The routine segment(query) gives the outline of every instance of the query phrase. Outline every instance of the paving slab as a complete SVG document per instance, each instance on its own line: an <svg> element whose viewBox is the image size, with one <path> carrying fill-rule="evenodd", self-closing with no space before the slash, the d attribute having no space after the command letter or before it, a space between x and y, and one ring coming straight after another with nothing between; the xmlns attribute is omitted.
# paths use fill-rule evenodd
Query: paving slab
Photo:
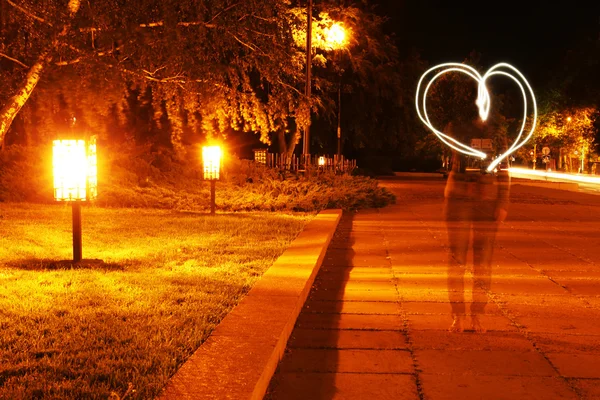
<svg viewBox="0 0 600 400"><path fill-rule="evenodd" d="M373 279L364 281L359 278L348 280L344 282L334 281L327 279L323 280L319 279L315 281L313 289L334 290L355 291L395 291L395 286L390 277L383 277L377 280Z"/></svg>
<svg viewBox="0 0 600 400"><path fill-rule="evenodd" d="M339 279L341 276L344 280L353 278L362 279L368 277L380 279L384 276L389 276L391 272L390 267L362 267L342 266L338 267L334 266L324 266L320 272L319 277L321 279Z"/></svg>
<svg viewBox="0 0 600 400"><path fill-rule="evenodd" d="M383 302L361 301L334 301L316 300L308 299L302 312L309 313L330 313L353 314L369 314L398 315L401 306L395 302Z"/></svg>
<svg viewBox="0 0 600 400"><path fill-rule="evenodd" d="M349 349L288 349L280 365L280 371L285 372L314 372L361 373L414 373L413 362L410 353L405 350L393 350Z"/></svg>
<svg viewBox="0 0 600 400"><path fill-rule="evenodd" d="M600 324L597 319L593 319L572 317L567 319L563 318L547 317L527 317L521 316L516 318L518 322L530 332L534 332L538 333L542 332L549 333L564 334L575 333L583 335L600 335Z"/></svg>
<svg viewBox="0 0 600 400"><path fill-rule="evenodd" d="M600 296L600 279L576 279L556 278L557 282L565 286L568 291L576 295L593 296Z"/></svg>
<svg viewBox="0 0 600 400"><path fill-rule="evenodd" d="M297 327L291 335L288 345L289 348L316 348L349 349L407 349L407 338L404 332L398 331L366 330L326 330L301 328Z"/></svg>
<svg viewBox="0 0 600 400"><path fill-rule="evenodd" d="M452 323L452 316L449 314L431 315L408 315L407 318L411 329L420 330L448 330ZM478 317L482 326L488 331L515 331L519 329L512 324L510 320L501 315L489 315L483 314ZM464 329L468 331L472 330L470 319L468 315L465 319Z"/></svg>
<svg viewBox="0 0 600 400"><path fill-rule="evenodd" d="M383 400L418 400L417 388L414 376L406 374L377 374L355 373L295 373L282 373L275 385L274 392L268 395L267 400L348 400L378 399Z"/></svg>
<svg viewBox="0 0 600 400"><path fill-rule="evenodd" d="M297 320L297 327L317 329L358 329L381 330L403 330L403 319L398 315L364 314L335 314L313 313L301 313Z"/></svg>
<svg viewBox="0 0 600 400"><path fill-rule="evenodd" d="M508 332L504 331L488 332L484 334L469 332L457 333L453 332L429 330L428 331L410 330L411 343L414 349L433 350L451 350L464 351L462 350L480 351L501 350L523 352L532 352L536 350L532 342L519 333L512 331Z"/></svg>
<svg viewBox="0 0 600 400"><path fill-rule="evenodd" d="M488 350L484 351L478 350L416 350L415 355L419 369L425 374L460 375L512 376L558 376L549 362L537 352L523 352L500 350Z"/></svg>
<svg viewBox="0 0 600 400"><path fill-rule="evenodd" d="M569 353L600 354L600 335L583 335L576 332L573 334L559 334L531 333L529 336L535 344L537 348L541 349L545 353L558 353L562 352Z"/></svg>
<svg viewBox="0 0 600 400"><path fill-rule="evenodd" d="M373 291L369 290L329 290L320 288L316 288L311 294L311 299L316 300L329 300L352 301L370 301L375 302L379 301L384 302L396 302L398 299L398 293L393 289Z"/></svg>
<svg viewBox="0 0 600 400"><path fill-rule="evenodd" d="M577 353L554 353L548 352L546 355L550 361L558 370L562 376L570 378L589 378L600 379L600 352L590 352L585 354Z"/></svg>
<svg viewBox="0 0 600 400"><path fill-rule="evenodd" d="M414 302L403 302L401 303L403 311L408 315L412 314L421 315L433 314L438 315L449 315L451 312L451 303L447 301L439 302L430 302L416 301ZM488 302L484 308L484 315L502 315L502 313L496 304ZM464 302L466 310L470 310L473 305L481 307L482 303L472 302Z"/></svg>
<svg viewBox="0 0 600 400"><path fill-rule="evenodd" d="M506 400L524 399L555 400L575 400L579 398L569 385L563 379L552 377L527 377L493 376L445 375L423 374L420 377L422 390L425 398L429 400L479 400L483 399Z"/></svg>

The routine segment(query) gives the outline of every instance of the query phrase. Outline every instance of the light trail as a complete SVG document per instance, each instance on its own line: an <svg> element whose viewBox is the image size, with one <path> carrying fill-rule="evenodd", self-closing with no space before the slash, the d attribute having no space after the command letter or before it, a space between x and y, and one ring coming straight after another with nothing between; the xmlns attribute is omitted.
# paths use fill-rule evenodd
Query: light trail
<svg viewBox="0 0 600 400"><path fill-rule="evenodd" d="M492 172L502 160L524 145L532 137L537 121L537 105L533 90L523 75L512 65L505 63L499 63L488 70L483 76L472 67L465 64L455 63L443 63L428 69L421 77L418 83L415 101L418 116L425 125L444 143L455 150L467 155L474 156L483 159L487 157L486 153L476 150L439 130L435 128L431 122L427 113L427 94L432 84L443 75L450 72L458 72L466 74L478 82L478 95L475 103L478 108L480 118L485 121L489 115L489 111L491 106L490 95L486 86L486 79L496 75L506 76L514 80L520 88L523 98L523 120L520 131L512 145L503 153L491 161L486 170ZM528 96L530 96L533 107L533 121L527 135L523 137L526 126L528 111ZM427 75L441 69L429 81L421 94L421 87ZM517 76L503 70L507 69L516 74ZM526 91L522 83L525 83Z"/></svg>
<svg viewBox="0 0 600 400"><path fill-rule="evenodd" d="M559 179L575 182L585 183L600 184L600 176L596 177L595 176L577 175L568 174L550 171L525 169L527 168L512 167L508 169L512 176L517 177L521 176Z"/></svg>

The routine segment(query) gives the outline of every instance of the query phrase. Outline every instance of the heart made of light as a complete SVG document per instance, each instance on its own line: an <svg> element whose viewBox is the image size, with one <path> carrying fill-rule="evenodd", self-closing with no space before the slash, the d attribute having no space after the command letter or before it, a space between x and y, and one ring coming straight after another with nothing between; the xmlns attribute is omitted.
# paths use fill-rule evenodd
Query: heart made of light
<svg viewBox="0 0 600 400"><path fill-rule="evenodd" d="M431 68L422 75L418 83L415 101L419 118L442 142L461 153L485 159L487 155L462 143L448 135L436 129L432 124L427 114L426 100L428 91L433 83L441 76L450 72L460 72L466 74L478 82L478 93L476 104L479 110L479 115L484 122L488 118L490 107L490 96L485 83L488 78L495 75L507 76L515 81L521 90L524 102L523 115L523 120L520 131L512 145L503 153L493 160L487 167L487 171L493 171L501 161L526 143L532 136L536 126L537 118L537 106L533 90L522 74L512 65L505 63L499 63L488 70L483 76L471 66L459 63L444 63ZM530 95L533 106L533 121L528 134L522 139L527 120L528 94ZM421 87L427 75L440 69L425 87L421 94ZM523 85L519 79L510 73L502 70L504 68L511 70L519 77L528 89L527 93Z"/></svg>

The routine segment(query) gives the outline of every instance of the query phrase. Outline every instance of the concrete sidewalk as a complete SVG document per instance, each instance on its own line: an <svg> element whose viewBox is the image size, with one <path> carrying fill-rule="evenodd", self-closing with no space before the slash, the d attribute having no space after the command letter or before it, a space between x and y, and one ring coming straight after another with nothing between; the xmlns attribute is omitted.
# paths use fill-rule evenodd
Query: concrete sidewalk
<svg viewBox="0 0 600 400"><path fill-rule="evenodd" d="M444 182L389 179L381 182L398 195L397 204L387 208L344 215L329 247L306 304L299 316L282 360L264 399L600 399L600 256L600 199L596 196L523 186L513 187L508 221L501 226L496 243L491 291L486 293L489 301L482 319L486 334L469 330L469 318L464 333L448 333L451 320L446 279L447 250L445 225L441 222ZM473 293L465 291L467 302Z"/></svg>

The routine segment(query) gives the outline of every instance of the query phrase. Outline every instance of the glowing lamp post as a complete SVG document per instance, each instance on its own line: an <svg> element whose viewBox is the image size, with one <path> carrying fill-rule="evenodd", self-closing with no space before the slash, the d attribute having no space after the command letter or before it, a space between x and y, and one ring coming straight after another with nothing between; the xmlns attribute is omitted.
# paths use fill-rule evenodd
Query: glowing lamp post
<svg viewBox="0 0 600 400"><path fill-rule="evenodd" d="M205 180L209 180L211 184L211 215L215 215L215 194L216 180L220 180L220 167L222 156L222 152L220 146L204 146L202 150L203 162L203 175Z"/></svg>
<svg viewBox="0 0 600 400"><path fill-rule="evenodd" d="M327 45L330 49L339 51L347 46L348 43L346 30L341 23L335 22L326 32L326 41ZM337 137L337 162L341 164L341 86L343 69L338 71L339 76L338 89Z"/></svg>
<svg viewBox="0 0 600 400"><path fill-rule="evenodd" d="M95 137L87 142L83 140L54 140L53 146L54 199L58 202L70 202L72 207L73 251L73 262L80 262L82 258L81 211L81 203L95 199L97 195L97 158Z"/></svg>
<svg viewBox="0 0 600 400"><path fill-rule="evenodd" d="M318 159L318 166L321 168L319 169L324 169L326 162L325 158L324 156L320 156Z"/></svg>

